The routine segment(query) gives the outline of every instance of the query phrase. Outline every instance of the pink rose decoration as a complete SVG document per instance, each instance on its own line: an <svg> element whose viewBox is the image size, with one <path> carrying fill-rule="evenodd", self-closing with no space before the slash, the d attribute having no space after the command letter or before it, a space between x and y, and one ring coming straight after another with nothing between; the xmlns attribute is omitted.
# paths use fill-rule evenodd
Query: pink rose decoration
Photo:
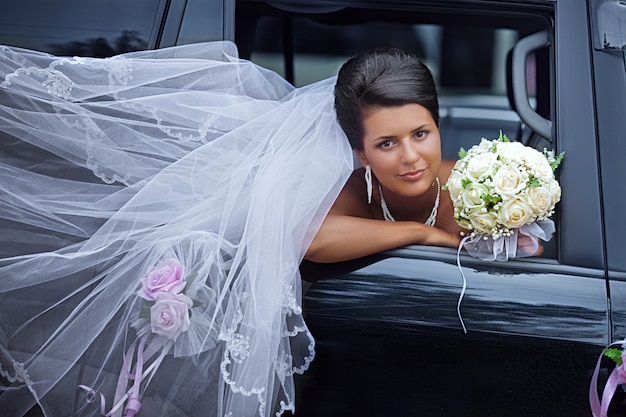
<svg viewBox="0 0 626 417"><path fill-rule="evenodd" d="M159 293L164 292L172 294L178 294L184 289L185 283L183 276L182 266L176 259L168 259L160 265L152 268L142 279L142 287L138 292L139 296L149 301L154 301Z"/></svg>
<svg viewBox="0 0 626 417"><path fill-rule="evenodd" d="M175 341L182 332L187 331L190 325L189 309L192 307L193 303L190 298L182 294L173 294L166 292L161 292L156 295L155 304L150 308L151 322L151 329L153 333Z"/></svg>

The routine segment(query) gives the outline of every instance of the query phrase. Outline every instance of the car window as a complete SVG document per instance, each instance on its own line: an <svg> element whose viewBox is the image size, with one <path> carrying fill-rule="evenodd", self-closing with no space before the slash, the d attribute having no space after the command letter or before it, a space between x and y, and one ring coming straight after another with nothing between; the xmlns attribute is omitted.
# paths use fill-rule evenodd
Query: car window
<svg viewBox="0 0 626 417"><path fill-rule="evenodd" d="M297 86L305 85L336 74L342 63L357 52L380 46L393 46L412 51L421 56L432 70L440 93L444 158L455 158L459 148L476 143L481 137L494 138L501 129L509 137L528 141L530 134L511 107L507 85L507 64L512 48L522 36L548 28L549 20L541 15L494 16L468 20L457 14L446 13L445 9L430 13L367 9L333 8L312 9L302 13L294 12L292 8L275 3L261 6L256 2L238 1L237 6L236 40L242 56L277 72ZM527 82L531 104L542 116L550 118L549 59L545 56L531 55L527 61Z"/></svg>
<svg viewBox="0 0 626 417"><path fill-rule="evenodd" d="M229 28L224 27L224 14L228 11L226 6L228 2L224 1L188 0L186 5L184 14L178 35L176 45L224 39L229 39L230 35L228 32Z"/></svg>
<svg viewBox="0 0 626 417"><path fill-rule="evenodd" d="M161 6L162 0L85 0L19 0L5 6L0 14L0 43L15 46L68 56L80 55L85 56L106 57L125 52L146 49L150 46L151 39L155 30L154 23Z"/></svg>
<svg viewBox="0 0 626 417"><path fill-rule="evenodd" d="M294 44L293 59L293 68L288 69L287 57L283 54L281 42L283 29L279 18L272 16L264 16L258 19L255 43L250 59L264 64L288 78L297 86L305 85L336 74L341 64L356 52L377 47L392 45L415 53L422 57L429 66L442 93L475 94L497 94L504 95L506 91L504 66L506 55L518 38L517 31L505 28L484 28L471 26L449 27L441 24L370 21L339 26L316 21L307 17L292 18L291 27Z"/></svg>
<svg viewBox="0 0 626 417"><path fill-rule="evenodd" d="M521 141L540 150L554 148L556 144L532 131L521 120L512 103L510 82L511 74L511 53L518 41L531 34L543 31L551 31L549 16L541 14L499 13L486 9L473 19L467 19L463 11L432 7L427 14L420 10L394 10L363 5L357 8L301 7L275 2L263 5L256 2L237 1L236 41L242 56L277 72L298 87L336 75L342 63L357 52L381 46L397 47L411 51L422 57L433 72L440 96L442 151L444 158L457 159L460 147L468 149L482 138L495 139L501 129L510 139ZM542 117L552 121L551 48L545 47L528 55L526 62L526 86L529 105ZM545 252L546 256L554 257L557 249L550 247Z"/></svg>

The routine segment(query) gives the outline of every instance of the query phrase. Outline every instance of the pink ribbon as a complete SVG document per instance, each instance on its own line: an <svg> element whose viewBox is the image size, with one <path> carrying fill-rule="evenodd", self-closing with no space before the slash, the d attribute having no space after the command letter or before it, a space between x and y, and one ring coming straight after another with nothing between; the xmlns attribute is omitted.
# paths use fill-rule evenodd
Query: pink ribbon
<svg viewBox="0 0 626 417"><path fill-rule="evenodd" d="M100 403L101 415L107 417L113 416L128 399L124 412L124 417L133 417L141 410L141 403L139 400L140 389L141 383L145 376L143 373L144 357L144 352L146 337L144 336L140 340L137 350L137 357L135 365L135 373L131 375L132 364L135 348L135 342L132 343L125 355L123 364L118 379L114 403L114 405L110 411L106 413L106 401L104 395L91 387L84 385L77 386L87 392L87 396L86 400L89 404L95 401L98 394L100 398ZM134 381L130 390L126 392L127 386L129 381Z"/></svg>
<svg viewBox="0 0 626 417"><path fill-rule="evenodd" d="M136 367L134 375L129 375L128 378L134 380L133 386L130 391L130 395L125 410L124 417L134 417L138 413L141 408L141 404L139 398L140 385L143 377L143 368L144 360L143 355L145 344L145 336L141 338L137 353Z"/></svg>
<svg viewBox="0 0 626 417"><path fill-rule="evenodd" d="M626 360L626 350L622 355L622 364L616 367L611 373L604 387L602 394L602 399L599 398L597 389L598 385L598 378L601 361L604 355L604 351L610 348L621 347L626 343L626 339L611 344L600 354L591 380L589 392L589 400L591 409L594 417L607 417L608 409L611 401L619 385L626 383L626 369L623 364Z"/></svg>

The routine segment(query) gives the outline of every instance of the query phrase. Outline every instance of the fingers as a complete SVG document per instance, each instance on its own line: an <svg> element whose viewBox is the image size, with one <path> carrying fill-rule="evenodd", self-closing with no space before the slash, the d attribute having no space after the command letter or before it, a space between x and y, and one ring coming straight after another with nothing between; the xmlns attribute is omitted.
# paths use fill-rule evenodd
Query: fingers
<svg viewBox="0 0 626 417"><path fill-rule="evenodd" d="M540 256L544 253L544 248L538 239L534 239L528 236L524 235L519 235L517 241L517 248L518 252L522 255L533 256Z"/></svg>

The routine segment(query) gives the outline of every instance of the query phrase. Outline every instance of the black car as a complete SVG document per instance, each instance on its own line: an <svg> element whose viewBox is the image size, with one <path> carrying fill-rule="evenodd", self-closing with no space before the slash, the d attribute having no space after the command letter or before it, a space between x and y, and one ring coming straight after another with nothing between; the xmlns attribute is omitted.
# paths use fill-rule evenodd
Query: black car
<svg viewBox="0 0 626 417"><path fill-rule="evenodd" d="M356 52L378 46L397 46L421 54L434 73L441 97L441 134L444 157L455 158L459 148L478 143L482 137L494 139L501 129L509 137L541 150L567 151L557 175L564 193L553 218L558 230L542 256L489 263L472 257L448 248L408 246L351 262L324 265L305 262L300 266L305 285L305 316L317 342L317 355L310 370L298 380L297 416L591 416L587 391L598 356L609 342L626 338L626 185L626 4L619 0L231 0L177 0L89 1L68 7L41 0L27 0L7 6L0 17L0 42L67 55L109 56L121 52L217 39L235 40L241 56L277 71L297 86L334 75L342 62ZM626 415L626 399L620 386L609 411L612 416ZM457 310L462 284L459 262L467 280L467 289L459 309L468 331L463 333ZM613 365L604 359L600 379L602 384Z"/></svg>

